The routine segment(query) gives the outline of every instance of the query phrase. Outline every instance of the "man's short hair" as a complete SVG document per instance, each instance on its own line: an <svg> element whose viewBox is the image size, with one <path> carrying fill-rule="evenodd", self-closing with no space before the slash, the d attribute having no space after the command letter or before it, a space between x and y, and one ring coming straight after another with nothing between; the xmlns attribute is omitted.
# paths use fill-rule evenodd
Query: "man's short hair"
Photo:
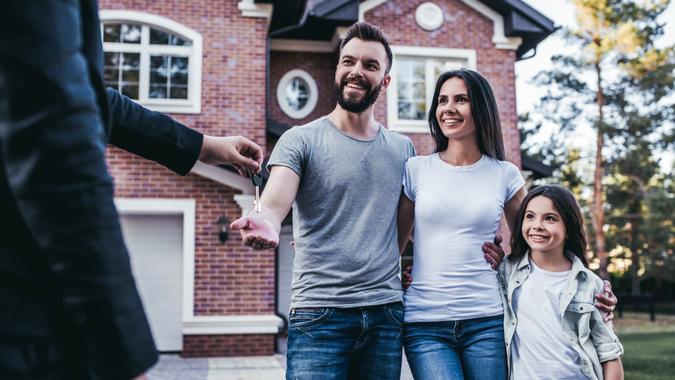
<svg viewBox="0 0 675 380"><path fill-rule="evenodd" d="M387 56L388 61L386 67L385 73L389 73L392 65L393 58L393 54L386 38L380 28L366 22L357 22L348 28L345 36L340 45L340 52L351 39L356 38L365 41L379 42L384 46Z"/></svg>

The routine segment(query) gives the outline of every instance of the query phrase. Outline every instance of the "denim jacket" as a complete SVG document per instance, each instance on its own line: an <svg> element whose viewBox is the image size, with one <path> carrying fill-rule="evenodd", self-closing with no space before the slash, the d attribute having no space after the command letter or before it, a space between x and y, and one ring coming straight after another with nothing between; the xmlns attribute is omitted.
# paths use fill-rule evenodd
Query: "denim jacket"
<svg viewBox="0 0 675 380"><path fill-rule="evenodd" d="M604 288L602 280L582 264L581 260L571 253L566 251L566 255L573 263L560 303L560 309L562 313L562 328L572 347L580 356L581 372L590 379L597 380L603 380L603 369L601 363L619 358L623 355L623 347L614 332L612 327L604 322L601 313L595 306L595 295L602 292ZM512 303L514 291L526 281L530 274L529 253L515 263L505 258L499 268L499 278L502 290L504 309L504 328L508 367L510 373L512 366L511 345L518 321L517 316L514 312Z"/></svg>

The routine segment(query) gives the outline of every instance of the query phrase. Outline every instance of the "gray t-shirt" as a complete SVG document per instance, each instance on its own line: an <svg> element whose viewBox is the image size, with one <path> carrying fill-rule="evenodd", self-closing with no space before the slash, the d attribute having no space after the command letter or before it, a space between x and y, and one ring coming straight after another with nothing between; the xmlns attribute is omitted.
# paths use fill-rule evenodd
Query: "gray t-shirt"
<svg viewBox="0 0 675 380"><path fill-rule="evenodd" d="M281 136L273 151L268 164L269 169L276 165L288 167L300 176L300 184L293 208L293 229L295 245L291 307L337 307L344 308L383 304L402 300L399 272L399 256L396 219L398 202L406 159L414 155L414 147L407 137L388 130L380 125L378 134L373 140L363 141L348 137L333 125L326 116L306 125L292 128Z"/></svg>

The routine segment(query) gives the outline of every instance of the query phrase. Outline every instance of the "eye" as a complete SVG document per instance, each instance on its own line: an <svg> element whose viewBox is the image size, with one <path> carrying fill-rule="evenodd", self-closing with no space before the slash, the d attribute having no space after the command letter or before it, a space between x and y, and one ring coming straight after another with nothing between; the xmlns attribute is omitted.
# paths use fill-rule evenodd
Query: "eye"
<svg viewBox="0 0 675 380"><path fill-rule="evenodd" d="M438 99L438 103L441 104L446 104L448 100L447 101L447 97L441 97Z"/></svg>
<svg viewBox="0 0 675 380"><path fill-rule="evenodd" d="M545 220L548 221L553 222L557 221L557 218L555 216L549 215L545 217Z"/></svg>
<svg viewBox="0 0 675 380"><path fill-rule="evenodd" d="M534 219L534 215L532 214L526 214L525 217L526 220L530 220Z"/></svg>
<svg viewBox="0 0 675 380"><path fill-rule="evenodd" d="M468 102L468 98L464 97L460 97L457 99L457 103L461 104L466 103Z"/></svg>
<svg viewBox="0 0 675 380"><path fill-rule="evenodd" d="M376 64L372 63L368 64L367 63L366 68L367 68L371 70L377 71L379 68L380 67Z"/></svg>

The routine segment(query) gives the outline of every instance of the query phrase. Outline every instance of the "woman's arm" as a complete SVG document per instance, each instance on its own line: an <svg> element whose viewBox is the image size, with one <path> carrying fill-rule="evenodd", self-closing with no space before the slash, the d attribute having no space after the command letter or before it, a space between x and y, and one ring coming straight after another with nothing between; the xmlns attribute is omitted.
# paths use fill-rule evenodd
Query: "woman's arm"
<svg viewBox="0 0 675 380"><path fill-rule="evenodd" d="M609 380L624 380L624 374L622 365L621 358L610 360L602 363L603 371L603 375L604 379Z"/></svg>
<svg viewBox="0 0 675 380"><path fill-rule="evenodd" d="M506 221L510 231L511 235L519 232L514 230L517 222L518 211L527 193L524 187L522 187L506 202L504 209L504 213Z"/></svg>
<svg viewBox="0 0 675 380"><path fill-rule="evenodd" d="M410 238L412 231L414 219L414 202L412 201L401 191L399 202L397 223L398 225L398 240L399 250L401 254L406 246Z"/></svg>

